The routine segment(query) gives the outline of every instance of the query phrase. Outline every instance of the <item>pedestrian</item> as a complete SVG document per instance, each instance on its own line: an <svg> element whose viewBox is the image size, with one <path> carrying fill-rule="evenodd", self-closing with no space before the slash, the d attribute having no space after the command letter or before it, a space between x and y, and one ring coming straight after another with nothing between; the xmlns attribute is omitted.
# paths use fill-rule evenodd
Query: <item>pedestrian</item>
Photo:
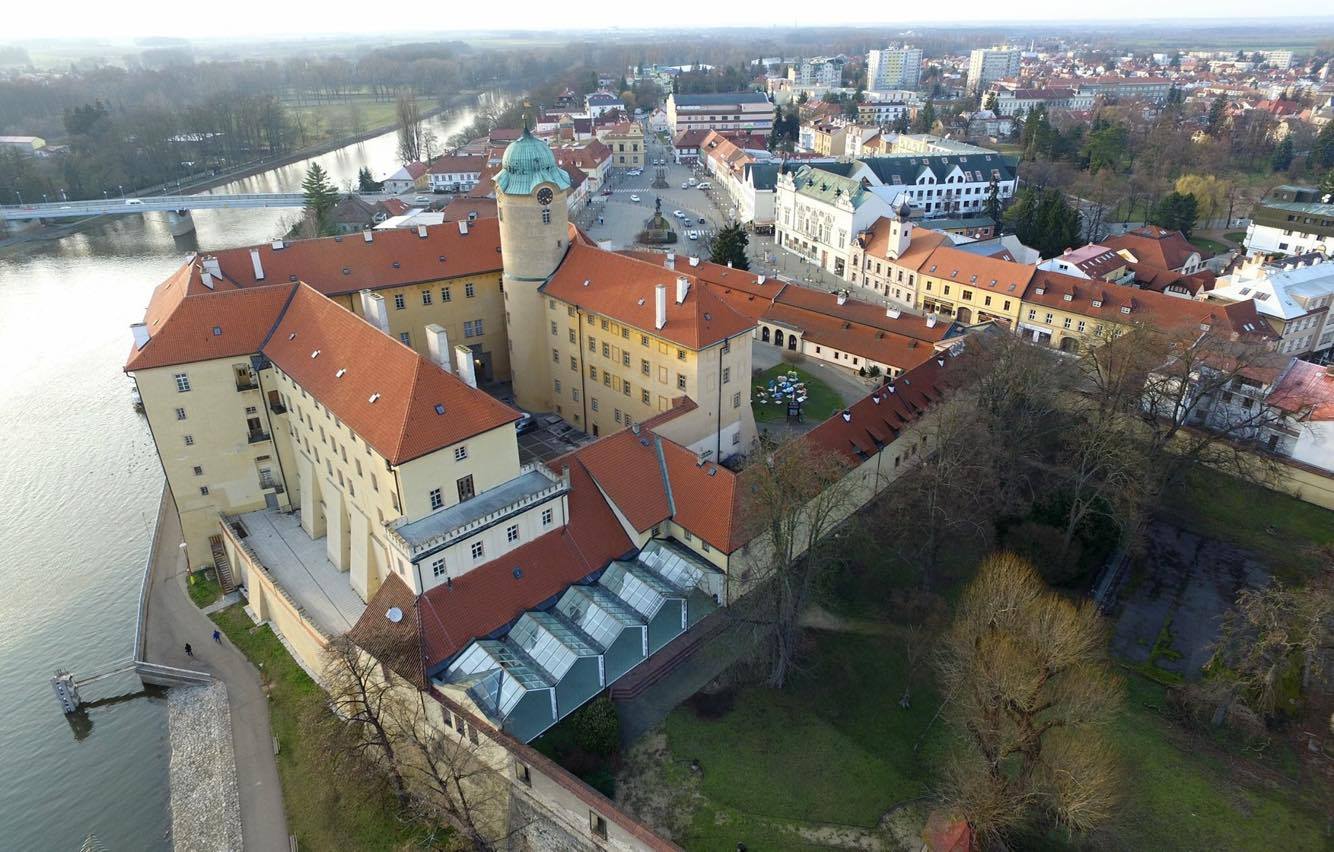
<svg viewBox="0 0 1334 852"><path fill-rule="evenodd" d="M188 657L193 658L193 653L191 645L187 642L185 645L185 651Z"/></svg>
<svg viewBox="0 0 1334 852"><path fill-rule="evenodd" d="M221 632L216 628L213 632L213 638L216 643L221 644Z"/></svg>

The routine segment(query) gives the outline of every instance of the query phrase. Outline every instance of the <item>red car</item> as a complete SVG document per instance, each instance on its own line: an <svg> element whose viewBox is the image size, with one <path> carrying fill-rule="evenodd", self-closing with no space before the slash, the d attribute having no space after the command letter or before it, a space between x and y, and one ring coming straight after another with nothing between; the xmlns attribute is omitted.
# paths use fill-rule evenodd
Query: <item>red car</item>
<svg viewBox="0 0 1334 852"><path fill-rule="evenodd" d="M610 189L605 189L601 194L605 196L611 196L614 192Z"/></svg>

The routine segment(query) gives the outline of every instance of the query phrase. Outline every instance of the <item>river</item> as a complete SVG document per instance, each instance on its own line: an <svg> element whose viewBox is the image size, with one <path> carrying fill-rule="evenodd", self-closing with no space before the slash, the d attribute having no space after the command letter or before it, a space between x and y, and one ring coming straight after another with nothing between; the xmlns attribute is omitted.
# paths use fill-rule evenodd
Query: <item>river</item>
<svg viewBox="0 0 1334 852"><path fill-rule="evenodd" d="M59 710L47 679L58 666L82 675L131 656L141 577L163 477L144 420L130 408L130 381L121 370L132 344L128 325L141 319L151 291L196 248L216 249L272 240L296 210L252 209L196 211L196 234L174 240L161 213L115 218L55 241L28 243L0 254L0 361L14 368L0 388L0 620L0 850L75 850L91 834L109 850L169 850L167 707L162 697L145 696L90 709L78 735ZM392 132L315 157L338 186L354 179L363 165L379 176L398 166ZM214 188L214 193L299 191L309 159ZM138 679L128 674L99 682L84 689L84 701L138 693ZM461 110L426 122L442 141L472 123L473 110Z"/></svg>

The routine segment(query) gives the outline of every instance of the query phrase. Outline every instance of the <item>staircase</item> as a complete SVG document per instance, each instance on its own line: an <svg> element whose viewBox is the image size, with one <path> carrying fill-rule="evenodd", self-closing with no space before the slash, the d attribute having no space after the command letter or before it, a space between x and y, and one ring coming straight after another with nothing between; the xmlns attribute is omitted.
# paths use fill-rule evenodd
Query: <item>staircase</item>
<svg viewBox="0 0 1334 852"><path fill-rule="evenodd" d="M610 698L615 701L628 701L636 698L671 674L692 657L699 647L722 631L729 624L725 610L718 610L706 617L686 632L677 637L651 656L644 665L637 667L616 682L609 690Z"/></svg>
<svg viewBox="0 0 1334 852"><path fill-rule="evenodd" d="M221 536L216 534L209 537L209 541L217 578L223 594L227 594L234 591L236 587Z"/></svg>

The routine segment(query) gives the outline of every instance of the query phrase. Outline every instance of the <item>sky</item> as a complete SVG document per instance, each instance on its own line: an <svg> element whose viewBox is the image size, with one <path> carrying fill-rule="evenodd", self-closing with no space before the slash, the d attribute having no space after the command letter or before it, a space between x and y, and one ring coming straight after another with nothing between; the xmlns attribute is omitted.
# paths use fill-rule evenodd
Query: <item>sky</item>
<svg viewBox="0 0 1334 852"><path fill-rule="evenodd" d="M820 26L924 24L939 26L1008 22L1107 20L1111 8L1118 20L1138 23L1168 14L1174 19L1254 18L1257 9L1251 0L1180 0L1166 5L1159 0L1120 0L1113 7L1098 3L1071 3L1066 0L1029 0L1004 6L992 0L956 0L943 6L928 4L883 4L887 20L868 20L856 4L837 4L833 8L806 0L763 0L754 3L670 4L639 2L604 6L601 16L571 15L568 4L539 0L505 0L501 4L479 0L446 0L418 5L377 5L361 0L322 0L318 3L275 3L270 0L230 0L222 4L188 0L130 0L121 4L102 0L63 0L55 5L13 1L0 16L0 43L52 38L88 38L121 39L147 36L288 38L304 34L418 34L437 39L451 30L569 30L597 21L599 26L671 28L810 24L816 18ZM1271 0L1264 5L1264 20L1310 15L1310 0Z"/></svg>

